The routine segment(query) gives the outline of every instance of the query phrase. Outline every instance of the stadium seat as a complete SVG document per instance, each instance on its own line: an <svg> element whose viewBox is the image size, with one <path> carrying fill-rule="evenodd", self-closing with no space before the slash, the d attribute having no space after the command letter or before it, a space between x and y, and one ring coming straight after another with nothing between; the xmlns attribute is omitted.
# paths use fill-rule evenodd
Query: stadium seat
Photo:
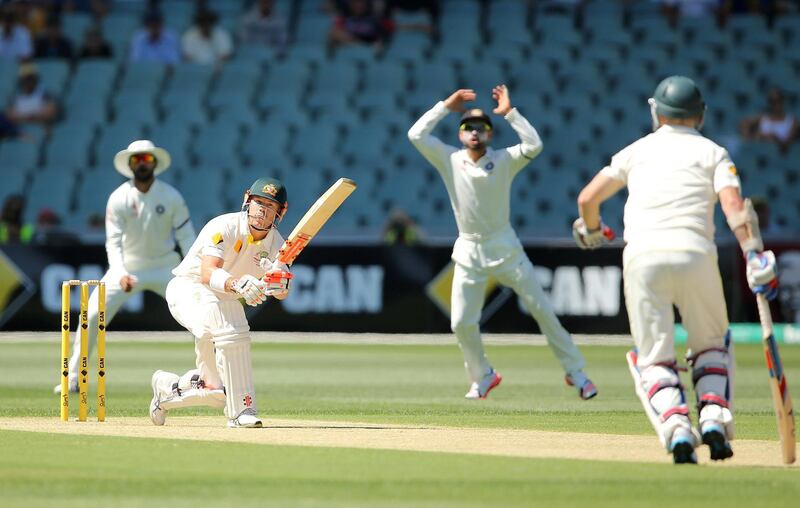
<svg viewBox="0 0 800 508"><path fill-rule="evenodd" d="M515 0L496 0L489 4L489 15L487 25L488 35L492 44L502 41L526 44L531 44L533 31L528 29L528 6L526 2L522 2Z"/></svg>
<svg viewBox="0 0 800 508"><path fill-rule="evenodd" d="M220 169L236 170L241 164L237 152L237 145L241 137L239 129L225 123L212 123L202 127L198 135L190 141L190 151L200 167L214 167Z"/></svg>
<svg viewBox="0 0 800 508"><path fill-rule="evenodd" d="M308 63L289 58L287 60L271 64L267 66L267 74L264 80L263 85L259 90L258 95L278 93L282 93L285 91L292 91L297 95L306 88L309 82L311 75L311 70Z"/></svg>
<svg viewBox="0 0 800 508"><path fill-rule="evenodd" d="M205 65L193 63L183 62L173 67L165 88L166 91L178 91L195 90L202 94L208 87L214 75L214 67L209 65Z"/></svg>
<svg viewBox="0 0 800 508"><path fill-rule="evenodd" d="M295 40L324 47L327 41L327 37L333 22L332 18L328 15L321 12L308 12L299 17L298 23L295 35Z"/></svg>
<svg viewBox="0 0 800 508"><path fill-rule="evenodd" d="M61 28L63 35L76 45L84 39L84 35L87 29L92 25L93 21L91 17L88 13L80 12L66 12L61 15Z"/></svg>
<svg viewBox="0 0 800 508"><path fill-rule="evenodd" d="M134 66L123 66L123 73L120 85L120 90L134 90L138 92L148 92L154 95L161 89L166 75L167 66L163 64L151 62L141 62Z"/></svg>
<svg viewBox="0 0 800 508"><path fill-rule="evenodd" d="M336 149L338 145L339 134L338 129L328 128L321 129L316 126L301 127L292 138L290 143L291 149L291 153L295 156L299 157L306 166L327 164L338 159L339 156Z"/></svg>
<svg viewBox="0 0 800 508"><path fill-rule="evenodd" d="M233 126L251 126L256 124L260 121L258 113L246 97L234 92L227 91L213 94L209 97L209 105L213 113L214 122L227 123Z"/></svg>
<svg viewBox="0 0 800 508"><path fill-rule="evenodd" d="M104 97L110 91L113 86L118 69L116 61L107 60L85 60L79 62L75 69L70 85L70 94L79 94Z"/></svg>
<svg viewBox="0 0 800 508"><path fill-rule="evenodd" d="M405 92L408 88L407 72L404 65L400 61L391 60L387 61L375 62L365 67L364 76L364 89L368 91L379 91L385 93L400 93Z"/></svg>
<svg viewBox="0 0 800 508"><path fill-rule="evenodd" d="M139 139L146 139L144 128L140 125L129 122L119 120L108 124L102 128L97 142L95 146L94 166L97 168L113 168L113 158L118 152L126 147L133 141Z"/></svg>
<svg viewBox="0 0 800 508"><path fill-rule="evenodd" d="M112 110L112 118L116 121L133 123L139 125L154 125L157 121L157 116L153 100L153 96L148 92L140 92L136 90L127 90L124 92L119 92L113 97Z"/></svg>
<svg viewBox="0 0 800 508"><path fill-rule="evenodd" d="M411 77L416 95L439 96L452 93L456 86L456 76L454 68L450 65L432 62L417 62L412 66Z"/></svg>
<svg viewBox="0 0 800 508"><path fill-rule="evenodd" d="M172 166L176 168L187 169L191 167L191 162L188 151L192 133L188 124L182 121L172 121L165 123L159 123L151 127L149 134L150 139L158 146L165 148L171 154Z"/></svg>
<svg viewBox="0 0 800 508"><path fill-rule="evenodd" d="M390 61L417 61L430 50L431 44L430 36L421 32L401 31L393 35L383 57Z"/></svg>
<svg viewBox="0 0 800 508"><path fill-rule="evenodd" d="M377 89L372 89L355 95L354 100L354 106L359 109L361 114L370 118L394 118L398 117L404 121L406 120L406 115L398 113L398 94L388 91L374 91Z"/></svg>
<svg viewBox="0 0 800 508"><path fill-rule="evenodd" d="M206 108L203 103L202 98L198 91L190 88L185 91L178 89L169 92L159 96L160 100L160 107L164 115L164 122L172 123L176 123L180 122L189 125L199 126L207 122L209 117Z"/></svg>
<svg viewBox="0 0 800 508"><path fill-rule="evenodd" d="M109 166L100 170L81 174L77 188L75 200L76 208L74 212L70 214L69 222L76 227L84 227L89 217L93 214L104 216L108 199L113 191L125 182L125 178Z"/></svg>
<svg viewBox="0 0 800 508"><path fill-rule="evenodd" d="M7 197L12 194L24 193L29 187L31 170L30 168L12 164L4 164L2 172L3 178L3 184L0 188L0 203L4 203ZM2 145L0 145L0 153L2 153Z"/></svg>
<svg viewBox="0 0 800 508"><path fill-rule="evenodd" d="M32 168L37 166L39 158L39 143L26 140L5 140L0 145L0 168L10 167L25 168Z"/></svg>
<svg viewBox="0 0 800 508"><path fill-rule="evenodd" d="M350 61L327 61L318 65L312 80L313 85L316 92L326 92L335 91L340 94L346 95L356 90L359 84L360 74L358 69L354 62Z"/></svg>
<svg viewBox="0 0 800 508"><path fill-rule="evenodd" d="M284 126L272 124L256 124L250 128L247 136L246 136L242 145L242 152L249 166L257 168L272 164L272 161L283 157L289 148L290 130Z"/></svg>
<svg viewBox="0 0 800 508"><path fill-rule="evenodd" d="M227 191L233 192L233 185L228 184L226 172L217 167L199 166L186 173L181 181L180 191L184 198L195 226L205 224L212 218L219 215L236 211L241 204L241 198L246 186L239 189L237 202L227 202Z"/></svg>
<svg viewBox="0 0 800 508"><path fill-rule="evenodd" d="M65 61L48 59L50 60L39 60L35 62L39 72L41 82L45 89L56 97L60 97L65 90L69 77L70 71L69 64Z"/></svg>
<svg viewBox="0 0 800 508"><path fill-rule="evenodd" d="M40 169L32 173L33 181L26 190L26 196L46 196L45 200L31 201L26 208L24 214L24 221L30 223L36 223L36 219L40 209L46 207L52 210L64 221L70 216L73 197L77 179L75 169L59 165ZM103 209L106 203L103 202Z"/></svg>
<svg viewBox="0 0 800 508"><path fill-rule="evenodd" d="M60 124L54 128L49 140L45 147L44 158L45 164L52 166L61 165L81 169L89 167L92 159L92 151L91 146L94 136L95 125L80 121L73 121L68 123Z"/></svg>

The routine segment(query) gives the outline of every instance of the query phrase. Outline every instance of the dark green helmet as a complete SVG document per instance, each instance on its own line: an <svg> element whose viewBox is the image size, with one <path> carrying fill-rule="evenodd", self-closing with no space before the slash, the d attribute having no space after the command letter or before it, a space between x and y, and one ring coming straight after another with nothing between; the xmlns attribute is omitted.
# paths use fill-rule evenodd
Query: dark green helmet
<svg viewBox="0 0 800 508"><path fill-rule="evenodd" d="M658 84L650 101L656 115L672 118L682 119L702 116L705 111L706 106L701 93L694 81L687 76L669 76Z"/></svg>
<svg viewBox="0 0 800 508"><path fill-rule="evenodd" d="M275 178L265 177L256 180L245 193L243 208L251 196L259 196L277 202L282 206L279 214L280 219L284 216L288 208L287 192L285 187L281 181Z"/></svg>

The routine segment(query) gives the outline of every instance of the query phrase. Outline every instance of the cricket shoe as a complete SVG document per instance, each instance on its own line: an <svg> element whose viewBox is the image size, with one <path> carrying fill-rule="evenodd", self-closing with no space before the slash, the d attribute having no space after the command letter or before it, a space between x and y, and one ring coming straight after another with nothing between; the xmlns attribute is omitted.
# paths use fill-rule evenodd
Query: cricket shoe
<svg viewBox="0 0 800 508"><path fill-rule="evenodd" d="M697 464L697 457L695 451L695 437L689 432L684 431L682 432L676 431L672 439L670 446L670 451L673 456L673 462L676 464Z"/></svg>
<svg viewBox="0 0 800 508"><path fill-rule="evenodd" d="M228 425L229 428L262 428L262 422L258 417L255 409L251 408L247 408L241 412L237 418L229 420Z"/></svg>
<svg viewBox="0 0 800 508"><path fill-rule="evenodd" d="M69 382L69 393L78 393L79 391L77 378L74 382L72 381ZM59 395L61 394L61 384L57 384L53 389L53 393Z"/></svg>
<svg viewBox="0 0 800 508"><path fill-rule="evenodd" d="M154 425L164 426L167 414L167 410L160 407L160 393L157 386L158 377L164 372L158 369L153 375L151 379L151 384L153 392L153 397L150 404L149 411L150 418Z"/></svg>
<svg viewBox="0 0 800 508"><path fill-rule="evenodd" d="M703 426L702 439L702 443L708 446L710 450L710 458L714 461L723 460L733 457L733 452L729 442L726 437L722 427L714 423L708 423Z"/></svg>
<svg viewBox="0 0 800 508"><path fill-rule="evenodd" d="M578 371L573 374L565 374L565 381L568 386L576 387L580 398L584 400L588 400L596 396L598 393L596 386L586 376L582 371Z"/></svg>
<svg viewBox="0 0 800 508"><path fill-rule="evenodd" d="M480 382L473 382L469 391L465 394L465 398L471 400L486 399L490 391L500 384L502 380L502 376L492 369L490 372L484 375Z"/></svg>

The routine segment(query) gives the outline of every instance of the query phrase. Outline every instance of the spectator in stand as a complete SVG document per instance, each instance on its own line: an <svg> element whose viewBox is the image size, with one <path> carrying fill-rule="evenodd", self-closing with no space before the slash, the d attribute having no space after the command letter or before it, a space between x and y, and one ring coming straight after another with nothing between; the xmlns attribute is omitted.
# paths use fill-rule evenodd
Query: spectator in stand
<svg viewBox="0 0 800 508"><path fill-rule="evenodd" d="M114 55L111 46L104 38L100 26L92 26L86 30L83 44L79 53L79 58L83 59L96 58L110 58Z"/></svg>
<svg viewBox="0 0 800 508"><path fill-rule="evenodd" d="M0 8L0 15L1 20L0 33L0 59L17 61L29 59L33 53L33 49L31 37L29 30L24 26L18 22L17 12L14 5L8 4Z"/></svg>
<svg viewBox="0 0 800 508"><path fill-rule="evenodd" d="M424 22L418 22L404 23L396 22L395 25L396 30L420 31L428 34L434 38L438 37L439 18L441 9L439 0L383 0L384 8L383 10L385 19L396 19L395 16L398 12L408 13L421 12L427 13L428 20Z"/></svg>
<svg viewBox="0 0 800 508"><path fill-rule="evenodd" d="M59 110L57 102L40 84L38 70L34 64L27 63L20 66L18 73L18 91L6 113L9 120L15 124L41 124L47 126L54 122L58 118Z"/></svg>
<svg viewBox="0 0 800 508"><path fill-rule="evenodd" d="M209 10L201 9L195 14L194 25L185 32L182 38L182 45L183 53L187 61L201 64L221 66L225 61L231 57L233 50L232 36L223 28L216 26L217 18L216 14Z"/></svg>
<svg viewBox="0 0 800 508"><path fill-rule="evenodd" d="M246 44L261 44L280 52L284 52L288 39L287 18L275 9L274 0L257 0L243 18L240 33L241 41Z"/></svg>
<svg viewBox="0 0 800 508"><path fill-rule="evenodd" d="M724 0L651 0L660 4L662 13L673 28L677 26L681 17L689 17L693 18L702 17L715 17L721 24L724 19Z"/></svg>
<svg viewBox="0 0 800 508"><path fill-rule="evenodd" d="M30 243L33 237L34 229L33 224L23 224L23 214L25 207L25 200L23 196L19 194L12 194L7 197L0 213L0 245L18 243Z"/></svg>
<svg viewBox="0 0 800 508"><path fill-rule="evenodd" d="M417 244L420 236L418 228L412 218L402 209L396 207L391 213L383 229L383 240L386 245L402 245L411 246Z"/></svg>
<svg viewBox="0 0 800 508"><path fill-rule="evenodd" d="M61 225L62 221L56 212L49 208L42 208L38 213L35 232L33 239L34 243L42 245L74 245L78 239L74 233L66 229Z"/></svg>
<svg viewBox="0 0 800 508"><path fill-rule="evenodd" d="M372 45L377 51L381 51L394 29L392 21L378 14L371 0L350 0L335 18L333 26L329 34L329 46L334 47L341 45L356 44Z"/></svg>
<svg viewBox="0 0 800 508"><path fill-rule="evenodd" d="M34 45L34 54L36 58L56 58L71 59L73 56L73 46L69 39L63 35L61 27L61 20L59 14L52 13L48 16L44 31L36 38Z"/></svg>
<svg viewBox="0 0 800 508"><path fill-rule="evenodd" d="M761 197L755 196L750 199L759 221L759 229L762 235L766 239L774 239L779 238L787 232L778 224L771 220L771 214L768 199Z"/></svg>
<svg viewBox="0 0 800 508"><path fill-rule="evenodd" d="M0 140L8 138L16 138L20 136L20 132L18 128L7 116L4 112L0 112Z"/></svg>
<svg viewBox="0 0 800 508"><path fill-rule="evenodd" d="M155 62L169 64L174 64L180 62L180 51L178 38L173 31L164 27L162 14L156 10L151 10L145 14L143 21L144 27L134 34L131 44L130 57L131 62Z"/></svg>
<svg viewBox="0 0 800 508"><path fill-rule="evenodd" d="M111 0L63 0L63 9L67 12L86 12L91 14L98 18L105 16L109 11L111 7Z"/></svg>
<svg viewBox="0 0 800 508"><path fill-rule="evenodd" d="M794 141L798 139L799 130L797 118L785 110L783 92L777 88L772 88L767 95L767 110L760 114L743 119L740 124L740 133L744 139L772 142L776 143L782 152L786 152Z"/></svg>

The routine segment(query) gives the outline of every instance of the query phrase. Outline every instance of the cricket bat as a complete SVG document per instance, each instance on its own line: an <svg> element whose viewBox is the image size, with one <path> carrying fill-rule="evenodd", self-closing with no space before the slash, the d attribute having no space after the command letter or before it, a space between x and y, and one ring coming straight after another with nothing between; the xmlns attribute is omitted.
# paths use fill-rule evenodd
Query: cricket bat
<svg viewBox="0 0 800 508"><path fill-rule="evenodd" d="M291 265L297 257L346 199L357 187L355 182L346 178L340 178L314 203L301 219L286 239L278 254L278 260L287 265Z"/></svg>
<svg viewBox="0 0 800 508"><path fill-rule="evenodd" d="M783 462L790 465L796 461L796 448L795 425L792 403L773 331L771 313L768 302L763 294L757 294L757 305L763 333L763 340L767 365L769 372L769 380L777 421L778 430L781 443Z"/></svg>

